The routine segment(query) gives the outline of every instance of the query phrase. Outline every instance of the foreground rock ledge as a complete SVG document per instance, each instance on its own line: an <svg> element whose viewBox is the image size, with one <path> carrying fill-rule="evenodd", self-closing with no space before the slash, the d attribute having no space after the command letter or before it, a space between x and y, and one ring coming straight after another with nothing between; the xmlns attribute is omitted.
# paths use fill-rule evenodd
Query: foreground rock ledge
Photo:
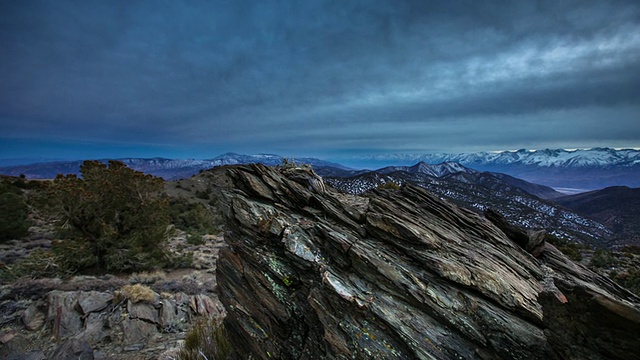
<svg viewBox="0 0 640 360"><path fill-rule="evenodd" d="M241 357L285 359L351 358L374 359L633 359L640 355L640 299L606 279L570 261L551 245L537 244L535 257L517 244L485 218L440 200L423 189L407 185L398 191L378 191L359 197L328 191L317 193L303 182L289 180L275 168L252 165L226 168L229 188L224 191L224 209L229 229L225 237L230 247L220 252L217 274L220 298L228 312L225 324L231 341Z"/></svg>

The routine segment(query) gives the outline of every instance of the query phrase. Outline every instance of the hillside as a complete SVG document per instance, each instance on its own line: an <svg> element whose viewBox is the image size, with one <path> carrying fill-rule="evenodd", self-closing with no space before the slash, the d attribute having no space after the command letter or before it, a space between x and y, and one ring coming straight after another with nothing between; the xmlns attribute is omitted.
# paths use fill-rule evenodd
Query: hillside
<svg viewBox="0 0 640 360"><path fill-rule="evenodd" d="M621 243L640 245L640 188L631 188L619 186L554 199L558 203L563 205L579 213L589 217L603 224L613 230L616 238Z"/></svg>
<svg viewBox="0 0 640 360"><path fill-rule="evenodd" d="M640 331L640 299L604 278L570 261L553 246L545 243L540 234L508 230L509 235L482 217L441 200L418 186L406 186L399 190L374 191L363 196L345 195L331 191L312 191L304 176L289 177L275 169L257 165L231 167L227 172L229 188L224 191L228 249L221 249L217 273L220 299L228 310L225 324L230 340L242 358L377 358L556 359L577 358L600 359L636 359L640 349L636 336Z"/></svg>
<svg viewBox="0 0 640 360"><path fill-rule="evenodd" d="M420 163L410 167L389 167L351 177L326 177L327 183L342 191L352 194L359 194L385 183L394 182L400 184L410 183L426 189L442 198L472 210L480 212L490 208L499 211L511 222L527 229L547 229L559 237L594 246L604 246L609 244L603 240L609 240L611 233L610 229L588 217L576 213L549 200L544 200L538 196L556 197L562 194L548 187L527 182L507 175L476 171L458 164L447 163L432 165Z"/></svg>

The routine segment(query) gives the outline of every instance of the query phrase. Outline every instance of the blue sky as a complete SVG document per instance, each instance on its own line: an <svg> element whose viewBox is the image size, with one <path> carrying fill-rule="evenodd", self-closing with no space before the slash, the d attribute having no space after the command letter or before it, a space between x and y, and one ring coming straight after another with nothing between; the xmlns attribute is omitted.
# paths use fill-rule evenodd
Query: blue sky
<svg viewBox="0 0 640 360"><path fill-rule="evenodd" d="M373 153L469 152L524 148L640 147L640 4L636 1L318 1L37 1L0 1L0 158L79 158L149 156L209 158L228 151L332 158Z"/></svg>

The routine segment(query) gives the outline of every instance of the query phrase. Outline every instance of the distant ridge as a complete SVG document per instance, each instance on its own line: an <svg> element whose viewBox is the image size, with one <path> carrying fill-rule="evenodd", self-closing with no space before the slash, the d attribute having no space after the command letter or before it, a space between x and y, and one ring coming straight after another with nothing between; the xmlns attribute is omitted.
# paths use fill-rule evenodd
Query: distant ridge
<svg viewBox="0 0 640 360"><path fill-rule="evenodd" d="M640 188L632 188L621 186L616 186L590 192L558 198L555 201L575 211L580 214L587 216L609 227L616 233L616 236L622 243L640 245Z"/></svg>
<svg viewBox="0 0 640 360"><path fill-rule="evenodd" d="M523 149L512 151L466 153L451 154L445 153L415 154L397 154L362 156L357 158L365 161L378 162L386 162L397 165L405 165L423 162L430 164L449 162L456 162L467 166L472 165L478 166L489 165L509 165L513 164L526 165L534 165L544 167L599 167L622 166L640 166L640 150L629 149L593 148L591 149L578 149L574 150L556 149L531 150Z"/></svg>
<svg viewBox="0 0 640 360"><path fill-rule="evenodd" d="M581 189L585 191L620 185L635 187L640 187L640 150L631 149L594 148L590 149L567 150L561 149L528 150L522 149L515 151L469 153L451 154L440 153L424 154L396 154L364 156L349 159L370 167L377 168L389 165L410 165L420 162L435 164L454 162L476 170L503 173L535 183L550 186L556 188L568 188Z"/></svg>
<svg viewBox="0 0 640 360"><path fill-rule="evenodd" d="M217 166L256 163L261 163L267 165L280 165L285 157L278 155L268 154L244 155L233 153L227 153L210 159L171 159L158 157L152 158L123 158L117 159L133 169L164 178L166 180L176 180L190 177L202 170L210 169ZM57 174L78 174L83 160L74 161L59 161L22 165L0 167L0 174L15 176L23 174L30 179L48 179L55 178ZM339 170L350 170L348 168L338 164L319 159L306 157L295 158L288 159L301 163L305 163L320 167L329 167ZM105 162L109 159L99 159Z"/></svg>
<svg viewBox="0 0 640 360"><path fill-rule="evenodd" d="M494 173L501 173L533 183L544 185L558 189L572 189L573 193L599 189L612 186L640 187L640 150L628 149L595 148L587 150L577 150L549 149L532 151L523 149L515 151L454 154L441 153L418 155L404 154L363 156L356 158L342 159L341 161L357 162L370 168L419 166L438 164L448 164L454 167L458 164L477 171L488 171ZM210 159L125 158L120 160L135 169L171 180L190 177L198 172L215 166L254 163L261 163L267 165L276 165L282 162L283 156L270 154L245 155L234 153L227 153ZM0 174L17 176L23 173L29 178L53 178L59 173L77 173L81 161L58 161L42 163L0 167ZM298 162L312 164L321 176L353 176L367 172L346 167L335 162L306 157L292 159Z"/></svg>

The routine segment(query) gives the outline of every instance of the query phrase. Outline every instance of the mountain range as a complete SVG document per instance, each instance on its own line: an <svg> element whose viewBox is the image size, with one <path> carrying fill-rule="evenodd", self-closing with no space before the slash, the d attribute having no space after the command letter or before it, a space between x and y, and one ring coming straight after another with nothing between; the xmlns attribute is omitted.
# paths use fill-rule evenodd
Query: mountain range
<svg viewBox="0 0 640 360"><path fill-rule="evenodd" d="M367 167L378 168L388 165L409 165L421 162L432 164L447 162L455 162L477 170L503 173L535 183L568 190L573 189L577 191L593 190L611 186L619 186L640 187L640 150L633 149L594 148L590 149L567 150L561 149L529 150L522 149L515 151L487 152L452 154L441 153L423 154L393 154L364 156L349 159L350 162L357 162Z"/></svg>
<svg viewBox="0 0 640 360"><path fill-rule="evenodd" d="M233 153L227 153L211 159L181 159L155 158L125 158L117 159L133 169L164 178L166 180L176 180L190 177L203 170L209 169L217 166L253 163L260 163L273 166L281 164L285 158L279 155L268 154L244 155ZM30 179L53 179L59 174L78 174L83 160L75 161L59 161L0 167L0 174L15 176L24 175ZM314 158L298 158L290 160L302 163L306 163L318 167L325 167L341 171L348 171L349 169L339 164ZM99 159L105 162L109 159Z"/></svg>
<svg viewBox="0 0 640 360"><path fill-rule="evenodd" d="M505 174L534 183L549 186L567 193L573 193L599 189L612 186L640 187L640 150L628 149L595 148L587 150L523 150L499 152L487 152L456 154L439 153L418 155L405 154L395 155L376 155L347 159L351 162L357 160L371 169L376 169L391 165L398 166L406 166L422 162L426 164L457 163L476 170ZM269 154L247 155L228 153L209 159L125 158L120 160L135 169L171 180L187 178L201 171L215 166L254 163L261 163L267 165L276 165L282 163L284 156ZM0 167L0 174L16 176L23 174L28 178L54 178L57 174L78 173L81 161L57 161ZM352 176L366 172L366 170L349 168L334 162L312 158L295 158L297 162L312 164L321 176Z"/></svg>

